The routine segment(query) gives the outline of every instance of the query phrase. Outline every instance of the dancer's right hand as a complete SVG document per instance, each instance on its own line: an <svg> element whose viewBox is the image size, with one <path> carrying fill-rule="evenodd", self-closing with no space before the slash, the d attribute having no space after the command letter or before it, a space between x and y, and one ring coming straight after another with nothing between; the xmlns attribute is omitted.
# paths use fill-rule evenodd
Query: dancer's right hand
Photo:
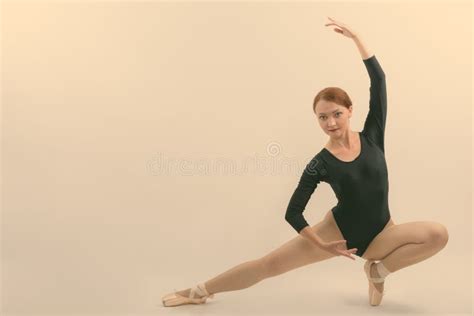
<svg viewBox="0 0 474 316"><path fill-rule="evenodd" d="M329 252L338 256L342 255L347 257L353 260L355 260L355 258L351 255L356 252L357 252L357 248L348 249L346 250L344 246L346 244L346 240L336 240L338 241L325 242L321 244L321 248Z"/></svg>

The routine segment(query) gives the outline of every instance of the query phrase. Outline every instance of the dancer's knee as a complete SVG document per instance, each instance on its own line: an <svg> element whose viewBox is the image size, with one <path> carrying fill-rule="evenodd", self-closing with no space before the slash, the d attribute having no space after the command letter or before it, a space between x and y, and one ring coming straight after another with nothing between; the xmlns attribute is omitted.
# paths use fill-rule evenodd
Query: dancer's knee
<svg viewBox="0 0 474 316"><path fill-rule="evenodd" d="M447 228L442 224L437 222L433 222L430 226L428 230L429 234L429 242L441 246L439 247L444 247L447 243L449 239L449 234Z"/></svg>
<svg viewBox="0 0 474 316"><path fill-rule="evenodd" d="M258 259L261 272L264 278L272 277L281 274L285 272L284 268L278 258L277 258L269 256Z"/></svg>

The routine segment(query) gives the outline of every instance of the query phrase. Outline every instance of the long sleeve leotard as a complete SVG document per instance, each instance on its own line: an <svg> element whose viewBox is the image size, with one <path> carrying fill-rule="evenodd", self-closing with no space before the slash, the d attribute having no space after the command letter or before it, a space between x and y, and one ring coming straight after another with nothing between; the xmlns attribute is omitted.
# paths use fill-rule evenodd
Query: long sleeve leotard
<svg viewBox="0 0 474 316"><path fill-rule="evenodd" d="M364 124L363 130L359 133L361 145L360 155L351 161L342 161L325 148L316 154L306 166L290 199L285 215L286 221L299 233L304 227L309 226L303 215L306 206L317 185L322 181L328 183L332 188L339 202L331 210L338 226L347 242L347 249L358 248L356 255L362 256L371 241L385 226L391 217L388 202L389 185L387 167L385 158L384 137L387 113L387 99L385 75L376 57L373 56L363 60L370 78L370 92L369 111Z"/></svg>

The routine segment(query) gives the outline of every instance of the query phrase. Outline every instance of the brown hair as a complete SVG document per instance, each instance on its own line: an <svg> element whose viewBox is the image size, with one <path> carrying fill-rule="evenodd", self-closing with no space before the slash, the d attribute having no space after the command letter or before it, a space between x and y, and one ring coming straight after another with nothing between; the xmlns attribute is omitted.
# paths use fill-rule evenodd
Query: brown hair
<svg viewBox="0 0 474 316"><path fill-rule="evenodd" d="M313 112L315 112L316 104L322 99L329 102L333 102L348 108L352 105L352 102L350 98L346 92L342 89L337 87L326 87L318 93L314 99L313 104Z"/></svg>

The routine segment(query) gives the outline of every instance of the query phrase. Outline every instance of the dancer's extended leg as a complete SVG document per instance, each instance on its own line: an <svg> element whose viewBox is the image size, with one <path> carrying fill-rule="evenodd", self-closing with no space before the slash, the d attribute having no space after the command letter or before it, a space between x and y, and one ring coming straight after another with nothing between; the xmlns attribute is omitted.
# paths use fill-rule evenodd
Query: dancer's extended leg
<svg viewBox="0 0 474 316"><path fill-rule="evenodd" d="M237 265L205 282L206 288L210 294L221 292L239 290L247 288L267 278L279 275L303 266L334 257L335 255L323 250L310 242L303 237L298 235L274 250L262 257L257 259L248 261ZM330 217L331 213L327 213L324 219L311 228L325 241L340 240L344 239L338 228ZM189 294L190 288L177 293L185 295Z"/></svg>

